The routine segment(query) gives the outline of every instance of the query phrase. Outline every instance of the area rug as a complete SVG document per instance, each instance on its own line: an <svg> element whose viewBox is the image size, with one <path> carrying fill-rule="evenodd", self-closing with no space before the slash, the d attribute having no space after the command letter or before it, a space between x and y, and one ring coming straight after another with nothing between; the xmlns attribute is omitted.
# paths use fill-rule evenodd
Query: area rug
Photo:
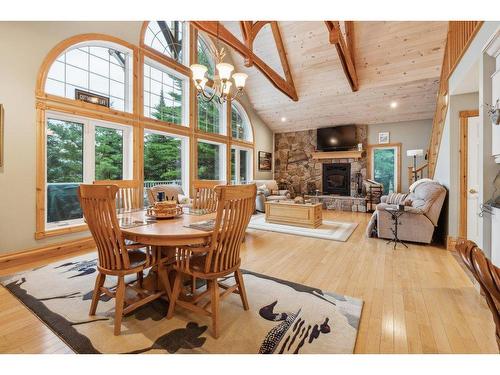
<svg viewBox="0 0 500 375"><path fill-rule="evenodd" d="M323 220L323 224L316 228L307 228L282 224L268 223L265 220L265 215L256 215L251 218L248 228L260 230L276 232L295 235L324 239L343 242L347 241L358 225L357 223L347 222L340 222Z"/></svg>
<svg viewBox="0 0 500 375"><path fill-rule="evenodd" d="M0 282L6 288L44 322L77 353L284 353L352 353L354 349L363 302L357 299L247 271L243 271L250 307L250 311L243 310L239 296L234 293L222 301L220 309L220 334L217 340L211 336L211 321L209 317L193 314L182 308L177 308L174 317L169 320L165 318L169 302L158 300L149 304L124 317L121 336L113 336L114 299L101 297L95 317L89 317L88 313L96 274L96 255L88 255L48 265L25 272L0 278ZM233 282L232 278L226 282Z"/></svg>

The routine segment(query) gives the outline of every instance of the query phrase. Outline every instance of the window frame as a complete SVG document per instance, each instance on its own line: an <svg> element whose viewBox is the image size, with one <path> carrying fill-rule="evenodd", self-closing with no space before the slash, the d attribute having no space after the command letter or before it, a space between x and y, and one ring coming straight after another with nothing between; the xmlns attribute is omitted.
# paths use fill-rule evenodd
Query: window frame
<svg viewBox="0 0 500 375"><path fill-rule="evenodd" d="M146 35L148 31L149 24L152 22L158 22L156 21L145 21L144 31L143 31L140 43L142 47L147 49L153 53L174 63L188 67L191 59L190 52L190 45L191 35L189 23L188 21L177 21L182 23L183 27L183 38L182 42L183 56L182 61L178 61L171 57L159 51L145 42Z"/></svg>
<svg viewBox="0 0 500 375"><path fill-rule="evenodd" d="M253 126L247 113L245 109L241 103L237 100L233 100L231 103L231 109L230 113L229 120L230 121L229 126L231 133L230 135L232 139L243 142L253 143L254 139ZM233 136L232 120L233 104L237 111L244 121L248 135L247 139L241 139Z"/></svg>
<svg viewBox="0 0 500 375"><path fill-rule="evenodd" d="M105 108L109 110L123 113L132 114L134 111L134 73L135 69L134 56L134 50L131 49L121 44L106 40L92 39L73 44L66 48L56 56L46 68L46 74L42 89L44 93L59 98L63 98L75 102L79 102L77 99L46 92L47 80L51 79L48 75L52 67L61 56L72 50L84 47L99 47L117 50L125 55L124 89L124 111L110 107L104 107L93 104L97 107ZM65 72L64 84L66 89L67 82L66 81L66 74ZM87 74L97 74L90 71L90 66ZM94 92L90 88L86 91ZM66 68L66 62L64 64Z"/></svg>
<svg viewBox="0 0 500 375"><path fill-rule="evenodd" d="M195 143L196 151L196 166L194 176L194 180L203 180L199 178L199 165L198 144L200 142L208 144L216 145L220 147L219 152L220 157L219 164L219 177L214 180L225 181L227 182L227 159L228 155L227 151L228 147L228 144L224 142L220 142L203 138L196 138L196 145Z"/></svg>
<svg viewBox="0 0 500 375"><path fill-rule="evenodd" d="M81 184L91 184L95 179L95 127L101 127L111 129L119 130L123 132L123 152L122 179L132 179L133 153L134 153L133 142L133 129L131 126L118 124L100 120L78 116L70 115L54 111L46 111L44 119L45 126L44 139L45 146L44 153L44 184L45 188L43 192L44 196L44 230L48 232L55 231L64 228L74 227L85 223L83 218L50 223L47 221L48 217L47 201L48 181L47 176L48 172L47 157L47 149L46 145L48 140L47 127L49 119L78 123L83 125L83 176Z"/></svg>
<svg viewBox="0 0 500 375"><path fill-rule="evenodd" d="M253 165L254 161L253 152L253 148L249 147L245 147L237 145L232 144L230 148L231 150L235 150L235 177L231 173L230 180L233 185L233 181L237 184L241 184L240 175L239 171L241 163L241 156L239 151L248 151L246 163L247 173L247 184L254 180L253 171Z"/></svg>
<svg viewBox="0 0 500 375"><path fill-rule="evenodd" d="M157 61L151 58L145 56L142 62L142 82L142 92L141 94L143 99L142 101L142 107L140 110L143 116L148 119L162 124L168 124L174 126L181 126L189 129L189 115L190 110L189 106L190 100L190 78L186 76L180 72ZM144 65L148 65L167 74L174 76L182 81L183 94L182 101L182 120L181 124L177 124L153 118L145 115L144 110L144 95L145 91L144 82Z"/></svg>
<svg viewBox="0 0 500 375"><path fill-rule="evenodd" d="M182 164L181 173L181 185L185 195L188 195L190 184L190 153L190 139L188 136L180 135L173 133L169 133L166 131L148 128L145 128L143 134L143 140L147 133L160 135L168 137L177 138L181 138L181 166ZM144 171L144 154L142 160L142 170ZM144 173L143 174L143 185L145 182ZM144 149L144 143L143 145L143 151Z"/></svg>

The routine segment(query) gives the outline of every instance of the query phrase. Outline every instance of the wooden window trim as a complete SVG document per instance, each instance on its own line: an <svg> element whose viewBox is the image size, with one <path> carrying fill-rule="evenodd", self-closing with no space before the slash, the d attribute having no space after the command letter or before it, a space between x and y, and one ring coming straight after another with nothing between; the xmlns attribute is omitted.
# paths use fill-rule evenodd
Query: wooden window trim
<svg viewBox="0 0 500 375"><path fill-rule="evenodd" d="M372 150L375 148L396 148L397 152L396 159L397 157L397 164L396 168L398 174L396 182L396 192L401 192L401 159L402 143L389 143L387 144L372 144L367 146L367 178L372 179L372 167L373 163L372 156Z"/></svg>
<svg viewBox="0 0 500 375"><path fill-rule="evenodd" d="M189 187L198 174L197 165L197 139L224 144L226 148L226 180L231 182L230 167L230 151L232 145L253 150L252 168L254 179L256 172L255 129L247 113L252 134L252 142L232 138L231 127L231 102L226 103L225 119L227 128L226 135L206 133L197 129L197 106L196 89L189 78L189 98L187 107L189 122L188 126L175 124L145 117L143 109L143 65L146 57L170 68L185 76L190 77L189 68L144 45L144 37L148 22L142 24L139 46L110 35L94 33L76 35L60 42L49 51L42 63L38 73L35 90L36 122L36 226L34 236L37 240L49 237L53 237L82 232L89 230L86 224L71 226L49 230L45 228L45 174L46 170L45 159L46 146L45 129L46 111L50 111L131 126L133 131L133 163L132 168L133 178L143 180L143 148L144 130L148 129L189 137ZM132 73L132 112L124 112L46 93L44 89L49 70L58 56L73 45L90 41L108 42L120 45L132 51L133 68ZM190 64L197 60L197 41L198 31L189 23L189 54ZM246 111L245 107L239 102L240 106Z"/></svg>

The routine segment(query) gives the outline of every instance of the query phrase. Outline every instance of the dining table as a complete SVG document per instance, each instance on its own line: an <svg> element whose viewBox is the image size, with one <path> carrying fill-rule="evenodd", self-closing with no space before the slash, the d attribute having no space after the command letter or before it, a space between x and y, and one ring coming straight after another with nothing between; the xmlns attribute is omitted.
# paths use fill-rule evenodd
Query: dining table
<svg viewBox="0 0 500 375"><path fill-rule="evenodd" d="M216 213L199 210L185 211L179 216L167 219L157 219L147 216L147 209L137 209L117 214L123 237L127 240L153 246L170 246L168 247L195 245L203 245L207 243L214 231L210 229L198 229L189 226L215 219Z"/></svg>
<svg viewBox="0 0 500 375"><path fill-rule="evenodd" d="M182 214L176 217L165 219L160 219L148 216L146 209L142 208L119 212L118 211L117 216L122 233L124 239L133 242L158 247L162 253L163 257L174 259L175 257L176 247L185 246L202 246L208 243L213 233L210 222L214 220L216 216L216 212L206 212L206 210L194 210L184 209ZM159 288L163 289L158 281L158 274L155 266L143 281L143 287L153 291ZM201 225L203 229L192 228L190 225ZM168 284L172 285L172 276L171 272L168 279ZM166 291L167 299L170 299L171 289Z"/></svg>

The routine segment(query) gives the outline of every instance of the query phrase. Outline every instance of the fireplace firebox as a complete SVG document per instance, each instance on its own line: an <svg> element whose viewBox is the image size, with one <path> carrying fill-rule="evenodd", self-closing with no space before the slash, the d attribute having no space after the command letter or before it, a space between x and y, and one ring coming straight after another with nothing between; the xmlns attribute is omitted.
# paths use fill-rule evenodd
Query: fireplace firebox
<svg viewBox="0 0 500 375"><path fill-rule="evenodd" d="M330 164L323 164L323 192L326 194L336 194L344 196L350 196L351 184L351 167L350 163L334 163Z"/></svg>

